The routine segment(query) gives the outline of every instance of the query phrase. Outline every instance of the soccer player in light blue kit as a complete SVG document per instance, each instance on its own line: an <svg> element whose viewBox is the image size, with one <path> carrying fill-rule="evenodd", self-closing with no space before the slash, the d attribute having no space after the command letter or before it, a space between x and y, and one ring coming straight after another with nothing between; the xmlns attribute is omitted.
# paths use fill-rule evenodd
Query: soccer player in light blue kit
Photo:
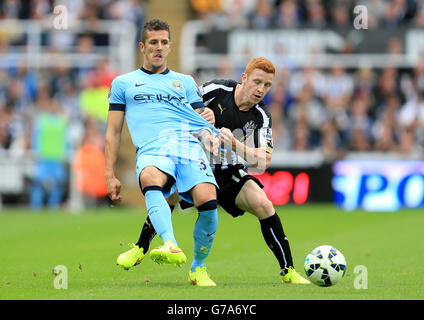
<svg viewBox="0 0 424 320"><path fill-rule="evenodd" d="M116 77L113 81L110 90L105 152L106 160L106 178L108 193L111 200L121 200L120 189L121 185L115 174L115 167L117 159L123 122L125 117L133 143L137 149L136 164L136 174L141 189L144 194L149 217L157 233L164 242L163 246L150 252L150 257L156 262L180 265L186 262L186 256L178 246L173 231L170 209L165 199L177 189L181 198L194 204L198 211L199 215L194 228L194 256L189 275L190 282L199 286L215 286L206 271L205 261L211 249L217 226L216 182L200 142L211 152L217 152L218 144L214 127L201 117L194 109L200 109L204 107L201 97L198 92L196 83L192 77L172 71L167 68L167 60L171 47L169 27L167 23L157 19L153 19L145 24L142 33L142 39L139 45L144 58L143 68ZM144 257L143 249L135 245L132 249L118 257L117 264L125 268L127 264L138 264Z"/></svg>

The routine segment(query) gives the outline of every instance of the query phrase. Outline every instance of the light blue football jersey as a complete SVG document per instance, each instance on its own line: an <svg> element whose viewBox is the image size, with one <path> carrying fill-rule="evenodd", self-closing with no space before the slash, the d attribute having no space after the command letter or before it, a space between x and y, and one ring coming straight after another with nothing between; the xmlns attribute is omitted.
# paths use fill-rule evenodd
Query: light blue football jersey
<svg viewBox="0 0 424 320"><path fill-rule="evenodd" d="M162 155L173 155L183 159L189 157L189 150L192 143L200 143L192 134L207 128L211 133L216 134L217 130L197 113L194 109L204 106L202 99L195 81L191 76L179 73L166 69L163 73L157 74L142 68L116 77L112 83L109 94L109 110L119 110L125 112L125 117L132 140L139 154Z"/></svg>

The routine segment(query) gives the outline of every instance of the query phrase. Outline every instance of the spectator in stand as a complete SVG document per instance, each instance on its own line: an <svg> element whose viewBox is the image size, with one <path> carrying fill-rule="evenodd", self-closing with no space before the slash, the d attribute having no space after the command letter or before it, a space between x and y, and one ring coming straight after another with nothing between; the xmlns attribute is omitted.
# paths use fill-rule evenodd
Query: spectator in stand
<svg viewBox="0 0 424 320"><path fill-rule="evenodd" d="M381 104L382 104L385 99L385 97L393 93L398 94L396 95L401 96L400 83L399 84L398 70L393 67L385 67L381 72L375 87L373 90L373 95L375 99L374 106L376 107Z"/></svg>
<svg viewBox="0 0 424 320"><path fill-rule="evenodd" d="M324 124L321 129L321 145L320 149L323 153L324 157L327 161L332 161L341 158L345 150L346 144L341 135L338 129L338 125L334 119L328 119Z"/></svg>
<svg viewBox="0 0 424 320"><path fill-rule="evenodd" d="M216 72L216 79L238 79L240 74L233 67L233 63L229 57L225 56L220 58ZM210 80L211 79L205 79L205 80L201 82L206 82Z"/></svg>
<svg viewBox="0 0 424 320"><path fill-rule="evenodd" d="M107 203L106 199L107 193L106 181L104 177L105 167L104 142L104 134L98 126L96 122L87 117L85 123L85 131L81 146L78 150L73 162L73 166L75 177L75 185L77 189L83 196L85 204L89 206L97 206Z"/></svg>
<svg viewBox="0 0 424 320"><path fill-rule="evenodd" d="M52 12L52 8L51 3L49 0L33 0L32 2L31 0L30 13L30 18L36 20L41 20L45 18L48 14Z"/></svg>
<svg viewBox="0 0 424 320"><path fill-rule="evenodd" d="M416 6L415 1L401 0L391 0L386 2L386 6L384 15L381 26L386 27L392 28L396 28L402 25L406 25L414 17L416 10Z"/></svg>
<svg viewBox="0 0 424 320"><path fill-rule="evenodd" d="M359 152L370 151L371 147L370 143L365 133L361 127L359 126L354 126L351 130L349 135L349 139L347 149L354 152Z"/></svg>
<svg viewBox="0 0 424 320"><path fill-rule="evenodd" d="M297 71L290 77L289 82L289 91L291 95L295 98L299 96L304 86L308 83L312 84L313 91L315 96L321 98L323 93L325 82L325 77L323 73L313 65L304 65L301 69Z"/></svg>
<svg viewBox="0 0 424 320"><path fill-rule="evenodd" d="M416 143L415 135L413 130L409 128L405 128L407 129L402 130L400 134L400 141L399 146L396 151L410 156L416 154L421 149L422 151L422 146Z"/></svg>
<svg viewBox="0 0 424 320"><path fill-rule="evenodd" d="M93 37L89 34L83 34L78 37L76 45L76 53L81 54L88 54L93 53L94 49L94 45L95 45ZM82 64L77 68L73 69L72 73L75 78L75 81L79 83L83 83L85 77L92 69L91 64L87 64L87 67Z"/></svg>
<svg viewBox="0 0 424 320"><path fill-rule="evenodd" d="M121 20L133 22L136 26L136 30L141 30L143 26L147 16L147 5L145 0L119 0L117 1L111 1L108 5L107 14L107 18L117 20ZM138 43L140 40L140 35L138 32L137 41Z"/></svg>
<svg viewBox="0 0 424 320"><path fill-rule="evenodd" d="M217 0L190 0L190 4L193 11L194 11L195 17L196 19L201 20L208 20L210 17L210 15L217 14L221 13L223 9L221 1Z"/></svg>
<svg viewBox="0 0 424 320"><path fill-rule="evenodd" d="M398 55L404 53L402 41L399 37L391 37L389 40L387 48L386 53L390 55Z"/></svg>
<svg viewBox="0 0 424 320"><path fill-rule="evenodd" d="M101 59L96 67L96 68L87 72L84 78L83 87L80 94L79 101L82 114L89 116L99 124L105 132L108 109L108 95L112 81L117 74L110 66L108 59Z"/></svg>
<svg viewBox="0 0 424 320"><path fill-rule="evenodd" d="M34 210L39 210L43 208L46 197L47 199L47 207L51 209L56 209L60 207L67 180L65 167L68 153L67 136L67 131L68 121L61 113L60 106L56 102L51 99L50 88L46 85L41 88L37 100L37 106L40 112L35 116L31 136L31 147L36 161L30 193L30 207Z"/></svg>
<svg viewBox="0 0 424 320"><path fill-rule="evenodd" d="M103 87L110 88L112 81L118 74L111 66L108 58L104 57L98 61L96 67L92 70L87 73L85 77L83 83L83 87Z"/></svg>
<svg viewBox="0 0 424 320"><path fill-rule="evenodd" d="M22 113L18 112L14 107L14 100L8 99L4 104L0 102L0 137L1 135L0 149L7 150L9 154L15 156L19 157L24 156L25 151L28 147L28 143L26 137L26 126L25 119Z"/></svg>
<svg viewBox="0 0 424 320"><path fill-rule="evenodd" d="M412 135L413 137L408 137L408 140L413 139L415 144L416 143L419 145L424 145L424 90L417 89L417 93L416 97L412 97L403 105L399 111L398 118L399 124L403 130L402 134Z"/></svg>
<svg viewBox="0 0 424 320"><path fill-rule="evenodd" d="M397 148L399 141L399 129L397 123L397 115L400 105L400 98L396 94L392 94L387 96L383 104L378 107L376 114L376 119L373 125L372 131L374 143L374 151L380 151L395 152Z"/></svg>
<svg viewBox="0 0 424 320"><path fill-rule="evenodd" d="M298 27L302 24L303 18L301 8L296 0L282 0L276 10L272 19L273 23L272 24L273 27L282 28L294 28Z"/></svg>
<svg viewBox="0 0 424 320"><path fill-rule="evenodd" d="M348 147L350 150L357 151L368 151L371 149L370 138L371 136L372 122L368 114L369 105L369 101L366 96L359 96L355 98L350 106L349 136Z"/></svg>
<svg viewBox="0 0 424 320"><path fill-rule="evenodd" d="M349 7L344 4L340 3L336 3L334 7L330 8L329 7L330 13L331 26L335 28L342 29L346 29L351 28L352 25L349 13Z"/></svg>
<svg viewBox="0 0 424 320"><path fill-rule="evenodd" d="M321 0L307 0L306 3L306 26L312 28L325 28L327 25L326 16L326 12Z"/></svg>
<svg viewBox="0 0 424 320"><path fill-rule="evenodd" d="M327 117L327 111L320 101L314 95L313 88L311 83L306 83L302 89L296 100L289 110L289 121L292 123L297 123L302 120L309 128L309 146L314 148L319 147L320 143L320 131L323 124Z"/></svg>
<svg viewBox="0 0 424 320"><path fill-rule="evenodd" d="M11 115L11 109L6 107L7 106L0 105L0 150L8 150L10 147L12 143L12 135L9 124L10 119Z"/></svg>
<svg viewBox="0 0 424 320"><path fill-rule="evenodd" d="M417 4L415 17L413 19L413 26L421 28L424 28L424 0L417 0Z"/></svg>
<svg viewBox="0 0 424 320"><path fill-rule="evenodd" d="M238 28L236 27L244 28L248 27L248 23L247 19L249 14L253 9L257 0L221 0L223 4L223 9L227 16L227 25L231 27Z"/></svg>
<svg viewBox="0 0 424 320"><path fill-rule="evenodd" d="M309 144L310 136L309 137L310 133L306 120L302 117L295 123L293 130L293 144L292 149L295 151L306 151L310 150L310 142Z"/></svg>
<svg viewBox="0 0 424 320"><path fill-rule="evenodd" d="M68 61L62 58L58 62L52 69L50 69L48 80L51 87L53 96L63 96L64 92L69 85L77 82L75 78L75 74L73 73Z"/></svg>
<svg viewBox="0 0 424 320"><path fill-rule="evenodd" d="M273 139L274 147L278 150L289 150L291 146L291 138L286 119L285 109L287 104L290 99L289 95L286 89L286 72L281 71L276 74L280 77L273 86L267 96L269 100L264 101L269 107L270 114L273 121Z"/></svg>
<svg viewBox="0 0 424 320"><path fill-rule="evenodd" d="M123 20L130 21L134 23L138 26L142 26L145 19L147 13L146 2L142 0L119 0L117 1L113 1L109 3L107 13L107 17L117 20Z"/></svg>
<svg viewBox="0 0 424 320"><path fill-rule="evenodd" d="M421 59L417 64L413 70L413 80L412 78L413 85L416 89L420 90L424 90L424 58L421 58Z"/></svg>
<svg viewBox="0 0 424 320"><path fill-rule="evenodd" d="M355 94L359 96L366 96L372 99L372 93L375 86L376 78L374 71L368 66L363 66L358 69L357 69L355 73L352 77L353 83L354 81L355 90L354 94Z"/></svg>
<svg viewBox="0 0 424 320"><path fill-rule="evenodd" d="M273 4L272 0L258 0L252 12L251 11L248 15L249 27L256 30L259 29L266 29L271 27L271 21L273 10Z"/></svg>
<svg viewBox="0 0 424 320"><path fill-rule="evenodd" d="M347 74L345 69L339 62L335 62L330 69L330 73L325 77L325 82L323 90L323 99L326 106L334 112L338 112L339 109L347 110L347 107L351 100L354 88L354 84L352 78Z"/></svg>

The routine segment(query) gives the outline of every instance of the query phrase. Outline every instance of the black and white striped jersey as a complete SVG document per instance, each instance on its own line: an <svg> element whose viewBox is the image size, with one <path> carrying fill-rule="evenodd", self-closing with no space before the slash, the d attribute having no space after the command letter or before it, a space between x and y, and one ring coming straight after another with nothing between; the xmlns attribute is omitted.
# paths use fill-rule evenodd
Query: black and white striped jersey
<svg viewBox="0 0 424 320"><path fill-rule="evenodd" d="M270 114L265 105L262 101L247 111L241 111L236 104L234 95L237 82L233 80L213 80L202 85L200 89L205 106L213 110L215 117L215 127L220 128L224 127L231 130L235 138L251 147L260 148L264 148L267 152L272 153L273 149L272 128L272 122ZM233 165L241 164L246 165L247 163L233 151L225 149L221 151L219 162L223 168Z"/></svg>

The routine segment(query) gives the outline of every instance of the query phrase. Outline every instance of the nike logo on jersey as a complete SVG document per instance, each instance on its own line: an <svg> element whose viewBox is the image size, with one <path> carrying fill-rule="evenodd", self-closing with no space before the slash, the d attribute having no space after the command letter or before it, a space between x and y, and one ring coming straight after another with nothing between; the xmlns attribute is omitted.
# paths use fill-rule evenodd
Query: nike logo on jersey
<svg viewBox="0 0 424 320"><path fill-rule="evenodd" d="M223 112L226 108L222 108L221 104L219 104L217 105L220 110L221 116Z"/></svg>
<svg viewBox="0 0 424 320"><path fill-rule="evenodd" d="M142 83L140 84L135 84L136 87L142 86L146 84Z"/></svg>

